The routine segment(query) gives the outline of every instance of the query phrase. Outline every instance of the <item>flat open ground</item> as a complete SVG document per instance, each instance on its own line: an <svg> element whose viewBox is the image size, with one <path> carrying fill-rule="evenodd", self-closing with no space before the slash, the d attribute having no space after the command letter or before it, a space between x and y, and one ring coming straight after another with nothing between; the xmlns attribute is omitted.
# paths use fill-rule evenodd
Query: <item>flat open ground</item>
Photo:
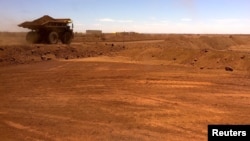
<svg viewBox="0 0 250 141"><path fill-rule="evenodd" d="M28 45L19 36L11 39L11 44L6 41L7 36L1 35L2 43L0 53L0 138L5 141L38 141L42 140L51 141L155 141L182 141L186 140L195 141L207 140L207 124L250 124L250 36L230 35L160 35L152 37L152 35L132 35L124 37L115 36L116 38L108 37L103 41L93 38L89 39L79 35L70 46L60 45ZM234 71L226 71L224 67L230 67Z"/></svg>

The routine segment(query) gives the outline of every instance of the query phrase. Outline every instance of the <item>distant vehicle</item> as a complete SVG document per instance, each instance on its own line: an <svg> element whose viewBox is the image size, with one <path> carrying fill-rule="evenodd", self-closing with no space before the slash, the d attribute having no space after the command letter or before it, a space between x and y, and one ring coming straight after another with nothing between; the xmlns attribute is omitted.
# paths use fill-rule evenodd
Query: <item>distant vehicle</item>
<svg viewBox="0 0 250 141"><path fill-rule="evenodd" d="M22 23L17 26L30 29L33 31L28 32L26 36L26 40L30 43L35 43L33 44L40 43L57 44L60 39L63 44L70 44L72 40L74 37L73 28L73 24L71 19L55 19L47 15L44 15L44 16L33 21L27 21ZM71 23L71 27L70 25Z"/></svg>

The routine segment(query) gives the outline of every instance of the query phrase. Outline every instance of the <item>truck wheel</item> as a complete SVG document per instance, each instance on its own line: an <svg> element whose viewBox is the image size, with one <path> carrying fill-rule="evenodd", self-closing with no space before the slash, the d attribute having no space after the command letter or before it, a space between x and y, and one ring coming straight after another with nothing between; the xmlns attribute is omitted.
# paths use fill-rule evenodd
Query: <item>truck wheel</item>
<svg viewBox="0 0 250 141"><path fill-rule="evenodd" d="M48 40L50 44L54 44L58 43L58 33L56 32L51 32L48 37Z"/></svg>
<svg viewBox="0 0 250 141"><path fill-rule="evenodd" d="M26 36L26 38L27 42L32 43L38 43L40 38L40 36L38 32L28 32Z"/></svg>
<svg viewBox="0 0 250 141"><path fill-rule="evenodd" d="M70 44L72 40L72 33L70 32L65 32L62 38L62 43L65 44Z"/></svg>

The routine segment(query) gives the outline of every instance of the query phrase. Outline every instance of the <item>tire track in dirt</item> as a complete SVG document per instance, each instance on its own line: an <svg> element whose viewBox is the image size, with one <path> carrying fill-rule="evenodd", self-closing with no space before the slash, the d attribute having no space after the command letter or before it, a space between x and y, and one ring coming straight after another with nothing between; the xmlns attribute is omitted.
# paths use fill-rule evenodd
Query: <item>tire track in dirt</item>
<svg viewBox="0 0 250 141"><path fill-rule="evenodd" d="M21 122L16 122L9 120L3 120L4 123L10 127L14 128L15 129L24 131L26 136L22 138L24 138L27 140L35 140L44 139L50 141L57 141L66 140L71 141L80 140L81 138L87 141L98 140L99 137L94 136L95 133L97 128L102 130L97 131L102 134L106 134L107 135L112 134L113 137L118 136L116 137L121 137L123 136L127 138L131 138L133 140L137 140L141 138L145 138L145 134L149 137L156 139L154 140L156 141L160 134L152 132L150 133L149 134L148 130L136 129L131 129L135 131L138 135L133 135L129 130L122 128L122 123L115 123L109 124L111 123L99 122L97 123L95 122L78 120L71 117L68 117L50 114L32 112L32 117L38 120L41 119L45 119L48 121L56 122L61 123L71 123L71 127L72 127L79 130L87 131L90 133L93 132L93 135L87 135L88 133L86 133L82 132L82 135L76 134L71 135L73 136L62 137L58 137L56 133L53 132L55 131L50 131L49 129L45 132L36 128L19 123ZM14 109L9 111L9 115L14 113L20 115L28 113L24 110L18 110ZM145 141L150 141L153 139L145 139ZM29 134L33 134L31 135L29 137ZM103 140L103 138L100 139Z"/></svg>
<svg viewBox="0 0 250 141"><path fill-rule="evenodd" d="M37 138L33 136L35 135L36 136L42 136L42 138L48 140L48 141L53 140L53 137L51 136L47 133L42 132L37 129L33 128L29 126L24 125L13 121L7 120L2 121L7 125L18 130L23 130L21 131L27 132L25 137L24 138L28 139L28 138L32 139L33 138L34 140L40 140L38 139L39 137L36 139L34 138ZM28 137L27 134L33 134L32 136Z"/></svg>
<svg viewBox="0 0 250 141"><path fill-rule="evenodd" d="M190 81L179 81L163 80L137 80L136 84L144 84L150 87L160 87L177 88L192 88L207 87L213 85L213 83L207 82Z"/></svg>

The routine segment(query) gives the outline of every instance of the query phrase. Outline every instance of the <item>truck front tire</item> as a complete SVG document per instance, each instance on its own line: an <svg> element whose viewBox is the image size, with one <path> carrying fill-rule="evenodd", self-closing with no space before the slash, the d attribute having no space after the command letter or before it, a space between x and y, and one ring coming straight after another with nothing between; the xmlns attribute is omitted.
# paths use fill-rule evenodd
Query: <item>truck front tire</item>
<svg viewBox="0 0 250 141"><path fill-rule="evenodd" d="M70 44L72 40L73 36L74 35L70 32L65 32L62 37L62 39L61 39L63 44Z"/></svg>

